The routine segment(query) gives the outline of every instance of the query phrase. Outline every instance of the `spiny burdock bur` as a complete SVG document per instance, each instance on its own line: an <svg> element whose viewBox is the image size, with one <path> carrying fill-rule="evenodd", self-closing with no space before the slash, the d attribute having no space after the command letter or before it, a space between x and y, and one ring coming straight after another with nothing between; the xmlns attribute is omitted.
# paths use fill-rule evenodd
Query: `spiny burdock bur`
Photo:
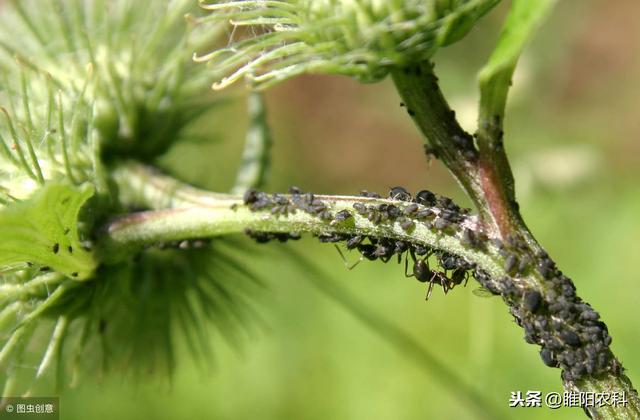
<svg viewBox="0 0 640 420"><path fill-rule="evenodd" d="M447 291L463 282L470 272L491 294L501 295L530 343L540 345L543 363L562 368L567 389L632 389L610 349L611 338L596 312L576 295L575 288L530 235L517 212L508 163L502 144L502 125L508 83L523 44L550 2L514 1L508 22L524 23L525 30L504 30L500 46L481 76L481 118L475 138L462 130L439 90L431 61L437 50L460 39L497 1L484 0L318 0L201 2L160 0L152 4L131 0L14 0L2 7L0 106L0 236L0 368L4 396L22 393L52 375L61 386L110 367L132 372L171 371L175 368L174 335L177 330L199 360L209 361L210 324L234 344L253 313L249 302L260 283L238 262L238 251L230 240L209 238L245 232L261 242L295 240L302 233L314 234L323 242L340 243L371 260L411 259L413 276ZM463 211L450 200L422 190L414 199L405 189L395 188L386 199L370 193L354 197L318 196L293 189L289 195L257 193L267 171L269 135L260 96L250 96L251 125L235 192L250 190L244 197L198 190L158 171L153 165L171 146L190 137L193 124L216 103L205 88L213 78L218 89L243 78L259 89L303 73L342 74L372 83L391 73L409 113L425 136L428 152L442 159L472 198L479 215ZM230 23L234 28L228 41L216 37ZM631 410L638 414L636 394L631 394ZM591 414L616 413L599 407Z"/></svg>
<svg viewBox="0 0 640 420"><path fill-rule="evenodd" d="M115 167L127 160L152 163L175 143L187 140L194 122L217 103L206 89L209 80L204 68L193 63L189 52L208 44L216 37L187 25L183 15L199 10L192 0L182 1L93 0L87 1L18 0L5 2L0 8L0 323L0 380L3 397L22 394L32 384L57 378L59 385L75 383L84 375L93 376L105 367L133 372L164 372L175 368L172 331L180 331L198 356L207 352L209 326L215 325L225 332L248 316L241 302L256 286L230 254L230 242L195 248L160 250L155 247L107 265L96 251L102 223L131 209L132 204L114 178Z"/></svg>
<svg viewBox="0 0 640 420"><path fill-rule="evenodd" d="M473 26L477 20L498 3L498 0L367 0L301 0L279 1L250 0L246 1L201 1L201 7L210 12L209 16L194 20L204 25L228 22L234 26L234 34L227 47L193 55L195 61L211 63L212 71L221 79L212 86L216 89L222 89L244 77L258 88L263 88L304 73L323 73L353 76L364 82L373 82L383 79L392 69L421 62L432 57L439 47L448 45L462 38ZM252 27L247 37L240 28Z"/></svg>

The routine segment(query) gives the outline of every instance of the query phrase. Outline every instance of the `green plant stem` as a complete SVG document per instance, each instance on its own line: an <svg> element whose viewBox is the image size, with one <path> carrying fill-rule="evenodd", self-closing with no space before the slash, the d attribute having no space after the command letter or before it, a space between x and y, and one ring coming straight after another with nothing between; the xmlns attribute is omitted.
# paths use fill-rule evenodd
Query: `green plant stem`
<svg viewBox="0 0 640 420"><path fill-rule="evenodd" d="M262 211L251 211L238 195L212 193L194 188L161 174L155 169L128 161L113 171L123 201L133 207L154 209L128 215L112 220L103 228L98 248L102 261L115 261L125 258L147 246L159 243L242 233L247 229L257 232L293 232L319 234L342 233L357 235L367 235L400 239L453 253L474 262L492 276L505 276L501 263L502 258L495 247L489 246L483 251L464 246L458 236L435 232L419 222L409 234L397 222L373 223L353 210L354 203L373 204L398 204L398 201L361 197L316 195L317 199L322 201L335 213L346 209L354 217L347 223L333 223L325 221L312 214L300 211L283 215L275 215ZM469 222L467 228L474 229L474 223Z"/></svg>
<svg viewBox="0 0 640 420"><path fill-rule="evenodd" d="M462 148L454 139L471 139L470 135L464 131L455 118L455 112L451 110L438 85L438 80L433 71L433 66L429 61L420 65L392 72L392 75L397 89L411 117L424 136L425 146L435 154L448 168L472 200L478 210L486 229L495 236L503 238L516 227L523 226L522 220L509 204L511 188L504 187L513 184L513 180L508 180L511 171L497 171L495 163L488 154L481 153L479 157L466 155L471 150Z"/></svg>
<svg viewBox="0 0 640 420"><path fill-rule="evenodd" d="M473 201L478 210L485 228L491 235L504 241L516 237L523 238L528 248L523 253L533 260L543 250L524 222L515 199L514 180L502 142L502 113L496 118L489 112L481 112L479 128L471 151L460 146L458 139L468 136L461 127L439 88L432 64L427 62L415 67L393 71L393 78L397 89L410 115L424 136L427 149L433 153L444 163ZM585 392L624 392L630 403L625 407L589 407L589 413L593 418L612 419L640 418L640 400L628 377L621 372L617 374L609 372L573 382L565 381L566 391ZM522 290L534 290L545 296L555 287L534 269L527 275L509 278Z"/></svg>

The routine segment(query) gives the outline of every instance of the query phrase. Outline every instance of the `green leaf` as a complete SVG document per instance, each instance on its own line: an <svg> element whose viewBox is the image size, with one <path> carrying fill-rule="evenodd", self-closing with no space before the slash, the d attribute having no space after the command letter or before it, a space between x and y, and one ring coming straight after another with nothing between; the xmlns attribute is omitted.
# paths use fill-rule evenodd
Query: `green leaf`
<svg viewBox="0 0 640 420"><path fill-rule="evenodd" d="M480 104L480 122L495 121L498 116L499 125L503 118L507 96L513 74L519 57L530 38L554 4L556 0L513 0L508 16L499 37L498 43L487 63L480 71L479 78L481 95Z"/></svg>
<svg viewBox="0 0 640 420"><path fill-rule="evenodd" d="M80 241L77 229L79 213L82 206L94 193L93 185L87 184L80 188L60 183L48 183L29 199L13 203L0 211L0 268L6 269L23 264L36 264L45 266L78 280L87 279L97 266L92 254L84 249Z"/></svg>

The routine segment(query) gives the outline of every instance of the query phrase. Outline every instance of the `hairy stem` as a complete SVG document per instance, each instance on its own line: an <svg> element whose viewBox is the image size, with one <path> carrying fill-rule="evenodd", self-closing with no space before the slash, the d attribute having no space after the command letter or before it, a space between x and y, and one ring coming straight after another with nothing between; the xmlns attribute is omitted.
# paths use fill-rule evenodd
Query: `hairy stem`
<svg viewBox="0 0 640 420"><path fill-rule="evenodd" d="M479 142L481 146L479 151L473 137L462 129L442 93L430 62L393 72L393 78L397 89L410 116L423 134L427 152L433 154L444 163L473 201L480 214L486 229L495 236L505 238L513 229L524 225L516 207L514 212L513 179L506 158L494 158L490 151L495 149L485 141ZM486 130L480 130L483 140L492 133L493 126L488 125Z"/></svg>
<svg viewBox="0 0 640 420"><path fill-rule="evenodd" d="M129 162L118 167L114 172L122 198L132 207L153 209L116 218L102 228L98 249L104 261L114 261L125 258L147 246L159 243L242 233L249 229L255 232L294 232L321 235L339 233L390 238L421 244L457 255L475 263L490 275L496 277L504 275L498 249L489 245L480 250L464 245L459 231L441 232L419 222L408 233L397 220L375 223L354 211L354 204L359 203L370 205L388 204L401 205L405 203L394 200L349 196L337 196L315 195L316 199L322 201L334 215L342 210L351 213L349 221L338 223L321 219L316 215L301 211L275 215L270 212L251 210L240 196L203 191L182 183L147 166ZM462 222L460 227L480 234L475 217L471 216ZM433 208L434 213L439 213L439 209Z"/></svg>

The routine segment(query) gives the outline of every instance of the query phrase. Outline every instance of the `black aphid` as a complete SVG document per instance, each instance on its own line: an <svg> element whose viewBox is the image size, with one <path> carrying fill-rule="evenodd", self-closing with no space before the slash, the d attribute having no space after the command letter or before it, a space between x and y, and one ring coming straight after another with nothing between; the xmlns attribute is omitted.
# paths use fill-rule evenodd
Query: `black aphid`
<svg viewBox="0 0 640 420"><path fill-rule="evenodd" d="M542 296L539 292L535 291L529 291L525 293L523 299L523 305L526 310L534 314L540 307L542 302Z"/></svg>
<svg viewBox="0 0 640 420"><path fill-rule="evenodd" d="M565 330L560 333L560 337L563 342L570 346L574 347L578 347L581 345L581 341L579 335L576 333L570 330Z"/></svg>
<svg viewBox="0 0 640 420"><path fill-rule="evenodd" d="M400 221L400 225L405 232L409 232L413 229L415 228L415 224L411 219L407 219L405 218L404 220Z"/></svg>
<svg viewBox="0 0 640 420"><path fill-rule="evenodd" d="M542 360L544 364L550 367L557 367L559 362L555 359L551 350L545 347L540 351L540 355Z"/></svg>
<svg viewBox="0 0 640 420"><path fill-rule="evenodd" d="M349 211L345 210L341 210L335 214L334 219L337 222L342 222L347 220L351 218L353 216L352 215Z"/></svg>
<svg viewBox="0 0 640 420"><path fill-rule="evenodd" d="M505 260L504 268L507 273L511 275L513 275L517 267L518 261L518 257L514 254L508 254Z"/></svg>
<svg viewBox="0 0 640 420"><path fill-rule="evenodd" d="M257 202L260 194L257 190L253 189L249 189L244 193L243 197L243 201L245 205L251 204Z"/></svg>

